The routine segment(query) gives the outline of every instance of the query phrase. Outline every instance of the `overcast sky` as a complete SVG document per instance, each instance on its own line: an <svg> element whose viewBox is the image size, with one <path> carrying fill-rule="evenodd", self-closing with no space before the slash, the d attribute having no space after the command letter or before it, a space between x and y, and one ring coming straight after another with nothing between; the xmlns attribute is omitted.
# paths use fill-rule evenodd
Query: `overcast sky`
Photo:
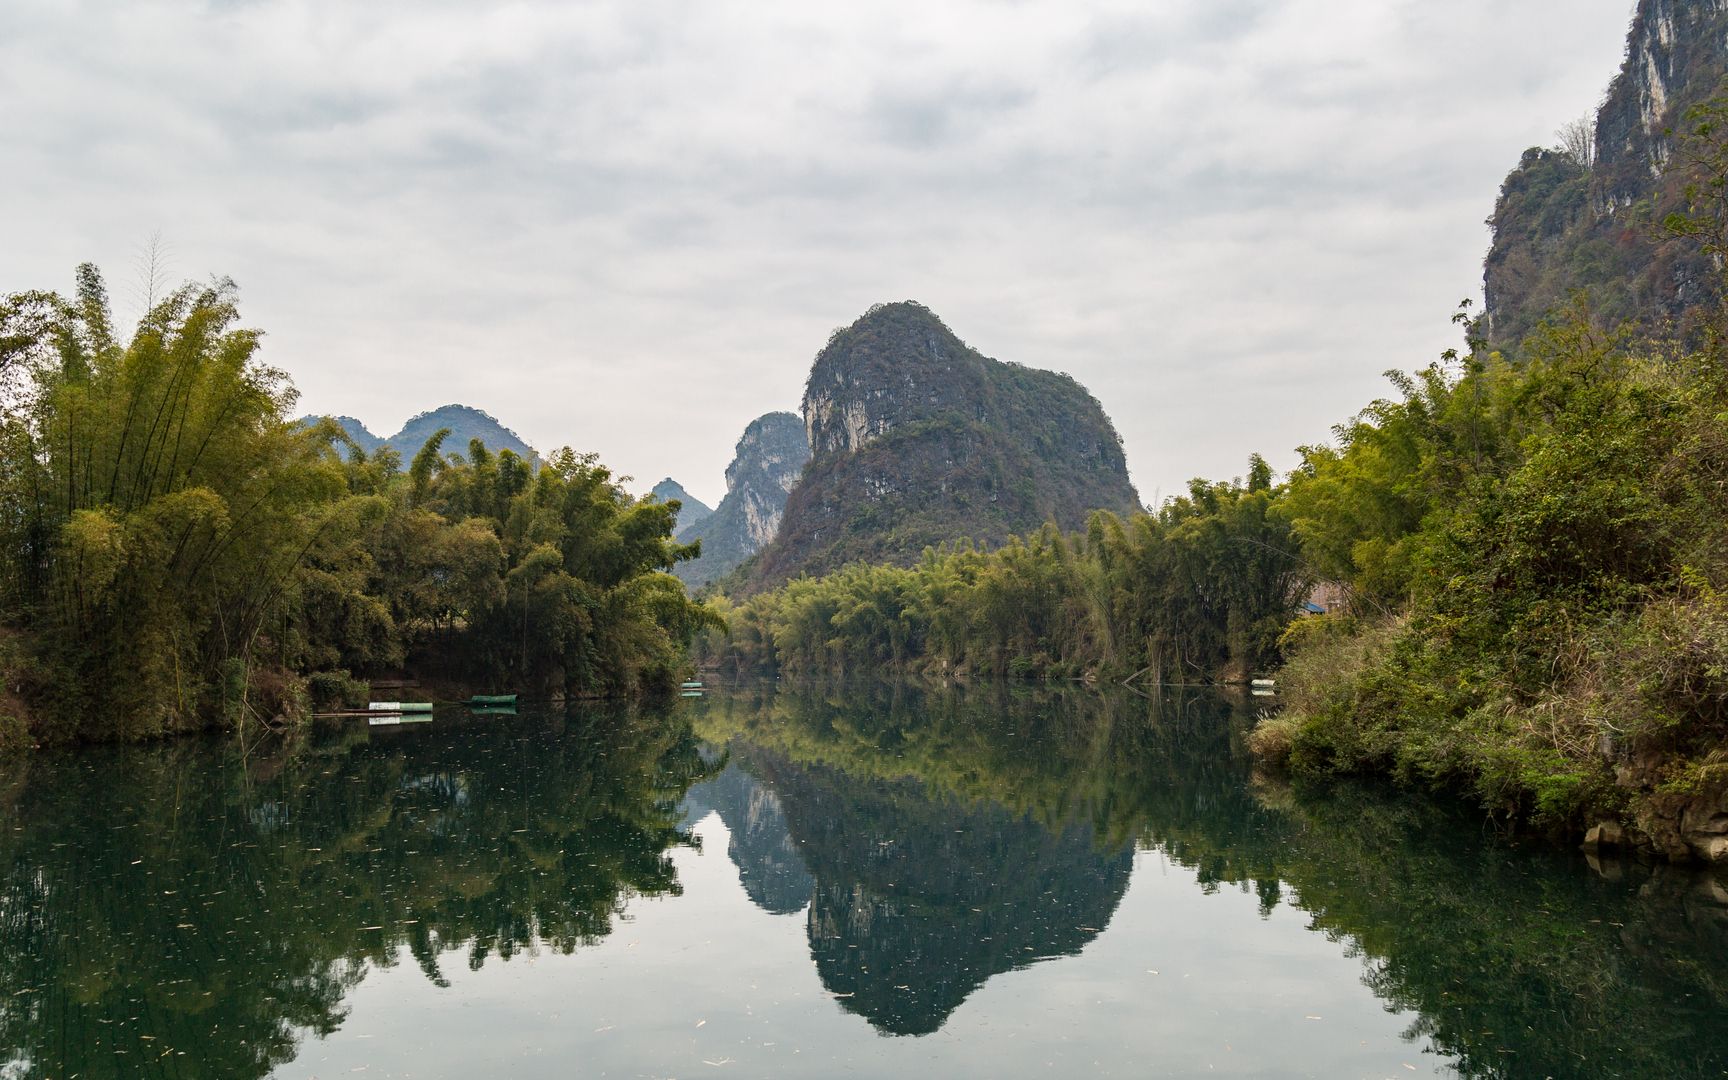
<svg viewBox="0 0 1728 1080"><path fill-rule="evenodd" d="M1448 318L1459 298L1476 295L1496 186L1523 151L1595 105L1619 63L1633 0L870 0L633 0L485 5L425 0L235 0L209 3L0 0L0 291L69 287L79 261L104 267L122 319L136 318L137 251L159 231L176 278L228 275L240 282L244 317L267 332L264 357L296 379L303 411L353 414L387 436L411 414L454 401L487 409L537 447L594 450L640 490L669 474L712 505L737 436L756 414L797 407L810 362L830 331L879 301L919 299L986 355L1073 373L1115 419L1144 500L1178 491L1190 476L1237 476L1254 449L1281 467L1384 389L1383 369L1421 366L1457 340Z"/></svg>

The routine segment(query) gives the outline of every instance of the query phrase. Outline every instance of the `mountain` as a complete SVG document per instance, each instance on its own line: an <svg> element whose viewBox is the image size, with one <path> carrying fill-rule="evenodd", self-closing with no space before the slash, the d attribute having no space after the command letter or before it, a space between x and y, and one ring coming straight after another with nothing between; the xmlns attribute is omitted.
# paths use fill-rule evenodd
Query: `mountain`
<svg viewBox="0 0 1728 1080"><path fill-rule="evenodd" d="M365 453L369 454L386 441L375 435L358 419L348 416L330 416L343 430ZM295 423L305 426L313 425L324 417L308 415L300 418Z"/></svg>
<svg viewBox="0 0 1728 1080"><path fill-rule="evenodd" d="M1687 111L1720 93L1728 70L1728 0L1640 0L1631 24L1624 61L1595 114L1566 139L1566 148L1527 150L1502 187L1490 225L1494 236L1484 269L1485 325L1490 343L1497 348L1514 348L1544 316L1579 292L1587 293L1592 313L1607 325L1630 321L1648 330L1671 329L1686 337L1698 331L1704 314L1720 300L1720 277L1699 237L1676 237L1662 227L1670 215L1687 209L1687 185L1721 176L1724 155L1721 116L1713 140L1691 139L1699 124Z"/></svg>
<svg viewBox="0 0 1728 1080"><path fill-rule="evenodd" d="M674 572L693 589L728 573L768 544L776 534L789 495L811 454L803 423L790 412L773 412L751 421L735 447L735 457L726 470L727 494L711 515L680 529L676 538L684 544L700 538L704 549L699 559L677 565Z"/></svg>
<svg viewBox="0 0 1728 1080"><path fill-rule="evenodd" d="M691 495L679 484L670 478L665 478L650 491L650 497L659 502L678 501L682 504L675 521L675 530L691 526L713 514L713 509Z"/></svg>
<svg viewBox="0 0 1728 1080"><path fill-rule="evenodd" d="M406 422L402 430L387 438L376 436L360 420L347 416L332 417L364 452L369 454L385 444L397 450L402 460L401 467L405 469L427 440L441 428L449 428L451 433L442 445L443 452L467 453L470 440L477 438L493 453L507 448L537 465L539 457L518 435L484 411L464 405L450 404L415 416ZM308 414L295 422L304 425L313 424L323 417ZM692 500L686 506L702 506Z"/></svg>
<svg viewBox="0 0 1728 1080"><path fill-rule="evenodd" d="M1097 401L1072 377L990 359L965 344L929 308L911 301L875 306L850 326L835 332L817 357L806 386L803 413L813 458L790 495L776 540L761 552L746 589L769 587L800 573L823 573L855 560L909 563L928 545L967 538L993 546L1052 522L1067 530L1079 530L1095 508L1127 513L1141 506L1126 469L1120 438Z"/></svg>
<svg viewBox="0 0 1728 1080"><path fill-rule="evenodd" d="M466 454L471 440L477 438L493 453L508 449L533 463L538 463L540 457L518 435L483 410L459 404L451 404L411 417L399 432L385 441L400 452L405 466L432 435L443 427L451 430L441 449Z"/></svg>

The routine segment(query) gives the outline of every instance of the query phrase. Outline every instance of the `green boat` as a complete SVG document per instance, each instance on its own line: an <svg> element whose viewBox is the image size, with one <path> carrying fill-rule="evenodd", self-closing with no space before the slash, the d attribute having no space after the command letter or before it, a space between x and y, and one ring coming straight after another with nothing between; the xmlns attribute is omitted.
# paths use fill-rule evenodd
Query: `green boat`
<svg viewBox="0 0 1728 1080"><path fill-rule="evenodd" d="M368 703L368 711L372 712L393 713L429 713L433 711L435 705L430 702L403 702L373 701Z"/></svg>
<svg viewBox="0 0 1728 1080"><path fill-rule="evenodd" d="M514 706L517 702L518 694L505 694L503 695L474 695L469 699L468 704L475 707L484 706Z"/></svg>

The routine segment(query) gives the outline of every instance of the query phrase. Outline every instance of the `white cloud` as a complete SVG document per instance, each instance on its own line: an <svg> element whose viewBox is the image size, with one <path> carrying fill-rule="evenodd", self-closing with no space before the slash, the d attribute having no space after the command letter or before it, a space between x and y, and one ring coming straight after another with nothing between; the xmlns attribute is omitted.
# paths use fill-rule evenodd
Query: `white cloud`
<svg viewBox="0 0 1728 1080"><path fill-rule="evenodd" d="M1142 494L1174 490L1191 475L1234 475L1252 449L1280 463L1379 392L1383 368L1421 365L1453 341L1447 317L1457 298L1477 292L1494 190L1521 151L1592 105L1617 66L1630 0L1424 3L1320 0L795 3L754 0L499 4L277 0L216 4L11 1L0 40L0 205L8 208L0 290L65 286L77 261L97 260L123 298L135 246L160 228L183 276L233 275L250 321L268 330L268 359L295 375L308 409L357 414L378 431L447 400L482 406L544 448L571 442L648 484L669 473L713 503L733 443L749 418L797 403L809 361L830 330L879 300L919 298L987 354L1074 373L1117 420Z"/></svg>

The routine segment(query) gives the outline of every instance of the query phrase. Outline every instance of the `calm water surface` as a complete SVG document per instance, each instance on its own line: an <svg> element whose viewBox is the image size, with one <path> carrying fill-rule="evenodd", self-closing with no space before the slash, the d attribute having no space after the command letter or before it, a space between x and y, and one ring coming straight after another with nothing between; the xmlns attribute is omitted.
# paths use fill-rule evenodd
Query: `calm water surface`
<svg viewBox="0 0 1728 1080"><path fill-rule="evenodd" d="M1718 1076L1728 1067L1728 889L1715 879L1510 845L1456 812L1364 791L1299 793L1255 777L1240 749L1249 707L1218 696L977 687L941 691L900 686L807 689L735 688L659 711L576 708L371 729L362 722L285 746L193 742L0 763L0 1077L1110 1076Z"/></svg>

